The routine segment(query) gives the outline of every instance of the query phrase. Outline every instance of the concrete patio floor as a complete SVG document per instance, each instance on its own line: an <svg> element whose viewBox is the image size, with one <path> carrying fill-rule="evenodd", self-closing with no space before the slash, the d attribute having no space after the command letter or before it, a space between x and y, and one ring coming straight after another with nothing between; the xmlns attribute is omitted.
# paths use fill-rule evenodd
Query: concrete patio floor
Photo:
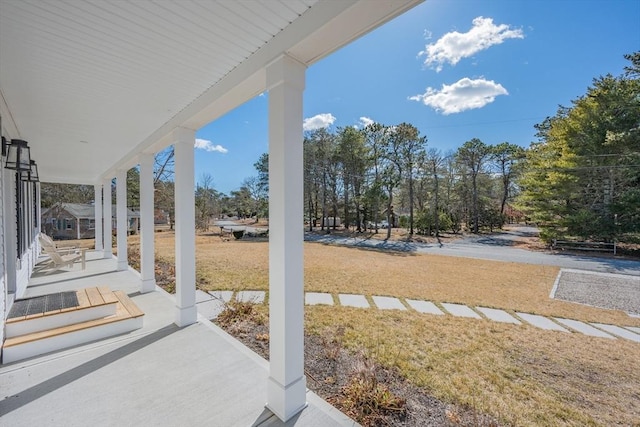
<svg viewBox="0 0 640 427"><path fill-rule="evenodd" d="M174 304L172 296L157 288L155 292L139 294L140 277L133 271L116 271L116 259L101 259L102 252L87 252L87 270L81 271L79 265L47 275L34 276L31 280L25 297L35 296L93 286L108 286L113 290L124 290L145 313L143 328L131 333L14 363L0 366L0 424L14 427L39 425L60 426L102 426L125 425L148 426L351 426L357 424L313 393L307 392L308 407L287 423L283 423L265 408L268 366L267 362L203 317L195 324L181 329L174 325Z"/></svg>

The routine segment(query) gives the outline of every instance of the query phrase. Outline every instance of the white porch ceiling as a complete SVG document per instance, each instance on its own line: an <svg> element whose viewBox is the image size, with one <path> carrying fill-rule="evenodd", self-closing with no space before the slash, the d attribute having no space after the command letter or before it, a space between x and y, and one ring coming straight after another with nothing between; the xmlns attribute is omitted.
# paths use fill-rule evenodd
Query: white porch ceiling
<svg viewBox="0 0 640 427"><path fill-rule="evenodd" d="M100 0L0 0L0 108L3 136L28 140L42 181L91 184L114 175L116 168L135 166L137 153L156 151L171 143L170 132L178 125L197 129L265 90L264 67L284 52L309 65L421 2L423 0L210 0L142 0L122 1Z"/></svg>

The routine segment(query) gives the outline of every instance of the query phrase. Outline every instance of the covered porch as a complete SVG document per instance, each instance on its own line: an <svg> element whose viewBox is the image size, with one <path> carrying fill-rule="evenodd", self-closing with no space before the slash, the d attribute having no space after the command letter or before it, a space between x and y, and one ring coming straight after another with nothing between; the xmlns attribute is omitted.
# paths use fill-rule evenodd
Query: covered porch
<svg viewBox="0 0 640 427"><path fill-rule="evenodd" d="M75 426L140 425L169 426L184 425L241 426L268 426L285 425L264 406L269 368L268 363L212 323L201 316L191 326L180 328L174 324L175 298L159 288L144 294L140 293L140 276L133 270L118 271L116 259L103 259L102 252L87 252L87 269L82 270L77 266L70 270L32 278L25 294L29 297L108 284L112 289L125 291L146 314L143 328L131 333L14 363L0 367L0 382L4 398L0 403L0 416L3 422L10 426L55 425ZM314 426L321 427L355 425L352 421L310 391L306 393L307 408L292 418L286 425Z"/></svg>
<svg viewBox="0 0 640 427"><path fill-rule="evenodd" d="M39 253L39 182L23 179L21 170L3 168L0 181L4 200L0 209L1 311L0 340L4 339L5 319L15 299L81 286L108 286L127 291L145 313L143 330L97 344L2 368L2 411L14 421L44 419L49 409L64 419L64 425L87 425L74 415L73 407L94 415L127 416L127 424L191 425L190 413L200 414L194 420L216 420L216 414L227 414L217 425L261 424L261 419L310 420L320 404L307 392L304 372L303 213L303 97L306 67L423 1L419 0L295 0L240 2L154 2L144 0L133 2L2 2L0 17L0 112L2 137L12 146L28 143L42 182L94 185L95 231L94 274L65 273L50 282L30 277ZM196 306L195 276L194 147L196 131L261 93L269 93L269 244L270 364L254 358L218 329L199 319ZM171 145L175 149L176 293L171 299L155 288L153 155ZM127 170L136 167L140 171L141 276L132 275L127 266ZM117 260L112 257L112 192L116 192Z"/></svg>

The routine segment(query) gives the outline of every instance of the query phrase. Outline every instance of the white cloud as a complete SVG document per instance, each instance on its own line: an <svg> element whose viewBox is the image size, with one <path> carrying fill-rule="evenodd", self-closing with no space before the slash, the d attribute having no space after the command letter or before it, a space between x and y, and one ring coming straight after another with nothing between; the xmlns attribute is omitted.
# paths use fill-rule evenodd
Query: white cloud
<svg viewBox="0 0 640 427"><path fill-rule="evenodd" d="M481 108L494 101L496 96L503 95L508 95L507 90L501 85L491 80L486 80L483 78L472 80L466 77L451 85L443 84L441 90L428 87L425 93L416 95L408 99L421 102L428 106L445 115L462 112L467 110Z"/></svg>
<svg viewBox="0 0 640 427"><path fill-rule="evenodd" d="M208 152L219 152L225 155L229 150L220 145L214 145L211 141L202 139L196 139L194 145L195 148L204 150Z"/></svg>
<svg viewBox="0 0 640 427"><path fill-rule="evenodd" d="M324 113L308 118L304 119L303 124L303 130L308 131L315 130L328 127L335 122L336 118L330 113Z"/></svg>
<svg viewBox="0 0 640 427"><path fill-rule="evenodd" d="M363 128L374 123L375 123L375 121L368 117L364 116L359 118L359 122L361 127Z"/></svg>
<svg viewBox="0 0 640 427"><path fill-rule="evenodd" d="M469 57L478 52L487 49L492 46L503 43L507 39L517 38L522 39L524 35L521 29L512 29L509 25L503 24L499 25L495 25L492 18L485 18L481 16L472 20L472 27L467 33L461 33L453 31L444 35L434 43L427 44L424 51L419 52L418 56L426 56L424 63L427 67L435 68L437 72L441 71L444 63L448 62L452 65L455 65L463 58Z"/></svg>

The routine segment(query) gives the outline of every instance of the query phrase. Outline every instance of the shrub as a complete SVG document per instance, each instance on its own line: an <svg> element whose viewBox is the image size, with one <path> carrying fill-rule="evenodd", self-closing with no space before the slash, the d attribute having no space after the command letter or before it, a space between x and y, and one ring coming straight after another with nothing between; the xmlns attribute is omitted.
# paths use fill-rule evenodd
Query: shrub
<svg viewBox="0 0 640 427"><path fill-rule="evenodd" d="M264 323L264 318L262 314L257 311L255 303L251 302L244 302L235 300L231 300L225 304L223 309L216 319L219 324L223 326L229 326L246 321L251 321L260 325Z"/></svg>
<svg viewBox="0 0 640 427"><path fill-rule="evenodd" d="M364 426L380 425L389 413L406 413L406 400L395 395L388 386L378 381L376 372L378 367L375 362L361 355L360 359L356 365L353 375L342 389L341 409Z"/></svg>
<svg viewBox="0 0 640 427"><path fill-rule="evenodd" d="M541 240L547 244L550 245L553 241L553 240L563 236L561 236L561 234L556 228L541 226L539 235Z"/></svg>
<svg viewBox="0 0 640 427"><path fill-rule="evenodd" d="M409 226L409 217L405 215L401 215L399 219L399 226L403 228L408 228Z"/></svg>

